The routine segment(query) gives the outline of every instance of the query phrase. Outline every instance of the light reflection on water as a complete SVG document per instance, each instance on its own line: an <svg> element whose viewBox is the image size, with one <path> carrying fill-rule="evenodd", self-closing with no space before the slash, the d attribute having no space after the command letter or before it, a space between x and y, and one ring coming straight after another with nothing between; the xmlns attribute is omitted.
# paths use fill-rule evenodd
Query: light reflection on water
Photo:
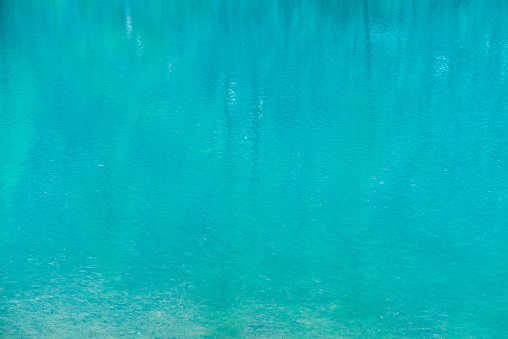
<svg viewBox="0 0 508 339"><path fill-rule="evenodd" d="M168 1L161 4L116 0L105 2L0 1L0 334L5 337L70 336L195 337L295 337L360 336L502 336L507 304L506 214L508 153L506 76L508 27L504 1L234 1Z"/></svg>

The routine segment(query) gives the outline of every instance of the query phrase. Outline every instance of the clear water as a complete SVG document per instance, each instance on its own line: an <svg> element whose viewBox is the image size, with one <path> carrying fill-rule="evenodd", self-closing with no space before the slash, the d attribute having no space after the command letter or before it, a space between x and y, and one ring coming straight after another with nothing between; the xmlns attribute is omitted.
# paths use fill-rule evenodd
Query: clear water
<svg viewBox="0 0 508 339"><path fill-rule="evenodd" d="M226 338L255 337L279 338L326 337L503 337L508 317L508 3L503 0L336 0L260 0L82 1L1 0L0 11L0 336L7 338L52 337L125 337Z"/></svg>

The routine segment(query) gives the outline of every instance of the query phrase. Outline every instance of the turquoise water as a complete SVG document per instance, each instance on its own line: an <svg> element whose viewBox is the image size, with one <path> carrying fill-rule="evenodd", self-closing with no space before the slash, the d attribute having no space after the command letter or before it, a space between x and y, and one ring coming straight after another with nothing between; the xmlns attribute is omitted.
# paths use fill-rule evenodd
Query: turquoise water
<svg viewBox="0 0 508 339"><path fill-rule="evenodd" d="M5 338L56 337L216 338L395 337L506 337L508 305L508 2L501 0L410 1L402 0L256 0L87 1L1 0L0 5L0 337Z"/></svg>

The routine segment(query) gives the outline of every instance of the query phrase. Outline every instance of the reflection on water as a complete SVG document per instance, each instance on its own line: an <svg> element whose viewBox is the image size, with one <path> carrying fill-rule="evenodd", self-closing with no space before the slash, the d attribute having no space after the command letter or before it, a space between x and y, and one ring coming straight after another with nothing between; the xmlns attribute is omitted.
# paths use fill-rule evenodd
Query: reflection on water
<svg viewBox="0 0 508 339"><path fill-rule="evenodd" d="M508 4L503 1L394 1L390 0L338 1L168 1L157 3L132 0L58 2L9 0L0 2L0 333L5 337L126 335L134 337L230 337L385 336L463 336L500 337L504 331L508 261L505 249L507 204L508 126L506 85L508 55Z"/></svg>

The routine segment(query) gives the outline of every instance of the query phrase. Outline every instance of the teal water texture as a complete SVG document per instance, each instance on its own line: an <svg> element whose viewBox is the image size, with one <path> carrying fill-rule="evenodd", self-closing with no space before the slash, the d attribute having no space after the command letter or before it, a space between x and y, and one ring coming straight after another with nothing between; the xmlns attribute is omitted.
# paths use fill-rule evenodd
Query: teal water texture
<svg viewBox="0 0 508 339"><path fill-rule="evenodd" d="M508 2L501 0L410 1L396 0L246 0L92 1L4 0L0 2L0 330L1 338L58 337L214 338L397 337L505 337L508 309Z"/></svg>

